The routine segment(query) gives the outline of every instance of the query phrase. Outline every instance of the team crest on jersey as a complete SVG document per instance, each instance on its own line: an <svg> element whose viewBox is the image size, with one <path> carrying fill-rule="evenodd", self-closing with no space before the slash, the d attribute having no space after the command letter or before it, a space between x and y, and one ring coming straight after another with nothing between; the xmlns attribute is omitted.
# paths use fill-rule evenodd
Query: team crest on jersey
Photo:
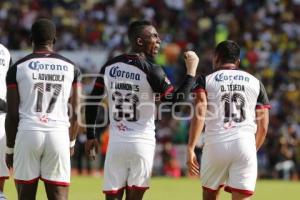
<svg viewBox="0 0 300 200"><path fill-rule="evenodd" d="M125 123L120 122L118 124L117 122L116 128L117 126L118 130L123 132L128 131L132 131L134 130L130 128L125 125L123 124Z"/></svg>
<svg viewBox="0 0 300 200"><path fill-rule="evenodd" d="M39 117L40 122L44 123L48 123L49 119L47 115L43 114L45 115L40 116L40 119Z"/></svg>

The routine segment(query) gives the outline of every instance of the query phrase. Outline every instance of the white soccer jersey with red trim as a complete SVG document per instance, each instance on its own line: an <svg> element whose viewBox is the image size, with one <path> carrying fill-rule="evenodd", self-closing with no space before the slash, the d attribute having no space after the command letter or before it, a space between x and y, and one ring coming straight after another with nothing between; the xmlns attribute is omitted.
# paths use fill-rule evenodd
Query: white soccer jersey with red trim
<svg viewBox="0 0 300 200"><path fill-rule="evenodd" d="M255 121L256 117L256 109L265 107L270 108L268 98L264 87L258 79L246 72L239 70L233 70L228 69L224 70L219 70L206 76L200 76L197 81L194 88L194 92L206 92L208 103L205 124L205 129L204 140L205 144L228 141L243 137L247 137L250 134L255 134L257 127Z"/></svg>
<svg viewBox="0 0 300 200"><path fill-rule="evenodd" d="M110 134L110 141L117 142L135 142L139 141L151 144L155 144L155 123L154 125L156 111L155 100L155 93L159 94L162 96L172 92L173 87L160 66L157 66L147 59L143 59L136 55L123 54L123 55L114 58L103 66L100 72L100 77L96 80L95 87L106 88L109 104Z"/></svg>
<svg viewBox="0 0 300 200"><path fill-rule="evenodd" d="M68 102L70 95L72 84L76 84L78 80L79 71L71 61L55 53L33 53L20 60L9 69L7 79L7 87L17 87L19 92L20 99L19 112L20 120L18 130L49 130L65 128L69 128Z"/></svg>

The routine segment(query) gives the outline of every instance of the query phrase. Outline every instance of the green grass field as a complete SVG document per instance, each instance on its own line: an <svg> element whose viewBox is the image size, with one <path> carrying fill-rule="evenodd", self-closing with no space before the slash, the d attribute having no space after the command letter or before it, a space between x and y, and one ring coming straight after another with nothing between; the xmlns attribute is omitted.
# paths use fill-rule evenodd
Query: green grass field
<svg viewBox="0 0 300 200"><path fill-rule="evenodd" d="M144 200L202 200L200 181L193 179L184 178L180 179L162 178L152 178L151 188L146 193ZM252 199L257 200L300 200L300 182L271 181L258 181L257 185L256 192ZM102 178L96 177L76 176L72 178L69 200L104 200L104 197L101 191L102 182ZM9 200L15 200L17 199L13 181L11 179L5 183L5 192ZM40 181L37 200L46 200L46 198L43 186L43 182ZM227 192L222 192L222 199L226 200L230 200L230 196Z"/></svg>

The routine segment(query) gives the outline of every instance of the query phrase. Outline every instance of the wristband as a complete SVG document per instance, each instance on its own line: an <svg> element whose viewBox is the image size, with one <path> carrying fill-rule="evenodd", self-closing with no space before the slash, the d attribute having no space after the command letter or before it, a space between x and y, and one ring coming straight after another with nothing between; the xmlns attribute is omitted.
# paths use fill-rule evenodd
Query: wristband
<svg viewBox="0 0 300 200"><path fill-rule="evenodd" d="M14 148L6 147L6 154L13 154L14 152Z"/></svg>
<svg viewBox="0 0 300 200"><path fill-rule="evenodd" d="M70 140L70 148L71 148L75 146L76 140L72 140L71 142Z"/></svg>

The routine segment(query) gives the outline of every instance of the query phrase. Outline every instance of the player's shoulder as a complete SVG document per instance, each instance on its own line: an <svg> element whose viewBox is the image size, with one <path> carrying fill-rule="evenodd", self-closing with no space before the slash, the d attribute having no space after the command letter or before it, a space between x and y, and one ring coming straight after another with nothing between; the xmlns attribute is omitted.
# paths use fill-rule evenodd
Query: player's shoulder
<svg viewBox="0 0 300 200"><path fill-rule="evenodd" d="M4 45L0 43L0 53L7 55L10 55L8 48L4 46Z"/></svg>
<svg viewBox="0 0 300 200"><path fill-rule="evenodd" d="M30 54L29 54L18 60L12 65L12 67L16 67L21 64L29 60L36 58L36 56L32 53Z"/></svg>
<svg viewBox="0 0 300 200"><path fill-rule="evenodd" d="M58 59L68 63L74 66L76 66L74 62L60 54L56 53L52 53L48 56L46 57Z"/></svg>
<svg viewBox="0 0 300 200"><path fill-rule="evenodd" d="M123 63L133 67L141 70L147 74L157 67L157 65L152 62L148 59L138 54L131 54L126 53L119 55L108 60L104 65L102 69L103 71L107 67L117 63Z"/></svg>

